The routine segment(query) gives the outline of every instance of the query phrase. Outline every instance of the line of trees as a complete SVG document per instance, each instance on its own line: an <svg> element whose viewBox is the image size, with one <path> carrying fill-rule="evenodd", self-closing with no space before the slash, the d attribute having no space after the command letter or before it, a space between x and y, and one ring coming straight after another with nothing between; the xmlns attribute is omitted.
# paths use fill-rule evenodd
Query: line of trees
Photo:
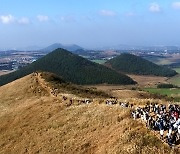
<svg viewBox="0 0 180 154"><path fill-rule="evenodd" d="M160 84L156 86L158 87L156 88L177 88L179 87L172 84Z"/></svg>

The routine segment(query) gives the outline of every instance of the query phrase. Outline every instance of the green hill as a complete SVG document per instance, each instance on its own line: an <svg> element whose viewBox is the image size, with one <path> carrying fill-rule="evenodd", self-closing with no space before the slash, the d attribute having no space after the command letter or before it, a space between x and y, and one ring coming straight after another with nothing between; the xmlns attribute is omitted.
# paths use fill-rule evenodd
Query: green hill
<svg viewBox="0 0 180 154"><path fill-rule="evenodd" d="M131 54L125 53L121 54L121 55L114 58L106 62L105 65L109 66L115 70L118 71L126 73L141 75L147 75L164 76L169 77L173 76L177 74L177 72L166 67L160 66L153 63L140 57Z"/></svg>
<svg viewBox="0 0 180 154"><path fill-rule="evenodd" d="M36 71L41 71L50 72L62 77L64 79L69 82L71 82L77 84L99 84L103 83L112 84L135 84L135 83L132 79L127 76L123 74L118 73L106 67L92 62L88 60L77 55L71 53L66 50L62 49L57 49L42 58L23 68L15 72L0 77L0 85L3 85L13 81L29 74Z"/></svg>

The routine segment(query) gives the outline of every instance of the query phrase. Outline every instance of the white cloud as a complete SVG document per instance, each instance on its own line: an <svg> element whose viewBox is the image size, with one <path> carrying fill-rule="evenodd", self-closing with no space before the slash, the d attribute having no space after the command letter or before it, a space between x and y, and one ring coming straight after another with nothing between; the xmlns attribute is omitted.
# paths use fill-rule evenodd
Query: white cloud
<svg viewBox="0 0 180 154"><path fill-rule="evenodd" d="M159 4L155 3L151 3L153 4L150 4L149 11L155 13L161 12L161 8L160 8Z"/></svg>
<svg viewBox="0 0 180 154"><path fill-rule="evenodd" d="M40 22L44 22L49 20L49 17L44 15L38 15L37 18Z"/></svg>
<svg viewBox="0 0 180 154"><path fill-rule="evenodd" d="M180 9L180 2L174 2L173 4L172 2L172 7L175 9Z"/></svg>
<svg viewBox="0 0 180 154"><path fill-rule="evenodd" d="M100 13L100 15L105 16L116 16L116 13L114 11L108 10L101 10Z"/></svg>
<svg viewBox="0 0 180 154"><path fill-rule="evenodd" d="M15 18L10 14L8 15L1 15L0 18L0 22L4 23L2 24L7 24L11 23L15 21Z"/></svg>
<svg viewBox="0 0 180 154"><path fill-rule="evenodd" d="M28 18L27 17L23 17L19 19L18 22L20 24L29 24L30 22Z"/></svg>

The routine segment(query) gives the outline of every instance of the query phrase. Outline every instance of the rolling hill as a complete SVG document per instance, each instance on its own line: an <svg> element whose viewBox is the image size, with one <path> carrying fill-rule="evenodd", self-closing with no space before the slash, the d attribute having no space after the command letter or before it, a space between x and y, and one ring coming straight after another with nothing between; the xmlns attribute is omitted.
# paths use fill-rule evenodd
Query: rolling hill
<svg viewBox="0 0 180 154"><path fill-rule="evenodd" d="M153 63L140 57L131 54L125 53L122 54L106 62L105 65L106 65L117 71L131 74L142 75L149 75L162 76L169 77L173 76L177 74L177 72L173 70L166 67L160 66Z"/></svg>
<svg viewBox="0 0 180 154"><path fill-rule="evenodd" d="M55 43L43 49L41 49L41 51L46 52L48 53L53 51L59 48L62 48L69 51L73 52L77 50L83 49L83 48L75 44L69 45L64 45L59 43Z"/></svg>
<svg viewBox="0 0 180 154"><path fill-rule="evenodd" d="M130 110L122 108L119 106L109 106L101 102L105 100L99 100L95 98L91 104L78 104L76 99L80 99L76 95L72 95L70 90L66 92L60 88L62 91L57 97L52 95L50 91L50 83L46 81L47 79L51 81L58 81L61 85L66 82L60 78L57 79L54 75L44 73L34 73L29 75L1 87L0 88L0 148L0 153L7 153L9 154L20 153L85 153L89 154L93 153L97 154L108 153L106 154L119 153L147 153L151 154L158 153L172 153L171 149L165 144L164 144L145 127L142 122L133 120L130 116ZM70 98L73 98L73 103L68 105ZM67 100L63 100L62 95L67 95ZM174 153L178 153L177 149Z"/></svg>
<svg viewBox="0 0 180 154"><path fill-rule="evenodd" d="M71 53L66 50L62 49L56 49L56 50L50 53L42 58L23 68L15 72L2 76L0 76L0 85L3 85L13 81L17 79L32 73L33 72L37 71L41 71L50 72L60 76L67 81L72 83L85 85L86 84L100 84L104 83L111 84L135 84L135 83L131 78L126 76L126 75L118 73L106 67L92 62L88 60L77 55Z"/></svg>

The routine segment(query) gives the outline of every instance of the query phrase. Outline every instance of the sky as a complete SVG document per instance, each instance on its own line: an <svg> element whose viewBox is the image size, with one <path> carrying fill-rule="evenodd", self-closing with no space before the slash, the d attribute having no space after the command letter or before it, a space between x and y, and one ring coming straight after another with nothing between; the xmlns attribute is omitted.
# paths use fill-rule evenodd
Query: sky
<svg viewBox="0 0 180 154"><path fill-rule="evenodd" d="M180 0L0 0L0 49L12 49L35 46L44 47L54 43L71 44L77 44L85 48L92 48L118 45L122 44L129 45L147 46L154 45L176 45L180 46Z"/></svg>

